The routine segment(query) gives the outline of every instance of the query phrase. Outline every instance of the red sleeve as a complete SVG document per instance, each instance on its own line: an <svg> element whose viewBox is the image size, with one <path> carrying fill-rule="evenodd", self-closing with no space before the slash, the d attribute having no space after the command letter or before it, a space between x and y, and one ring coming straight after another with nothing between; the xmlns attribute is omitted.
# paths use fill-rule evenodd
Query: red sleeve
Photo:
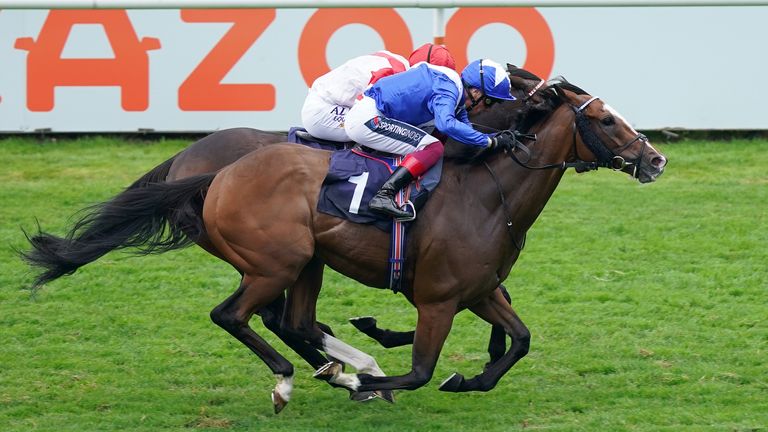
<svg viewBox="0 0 768 432"><path fill-rule="evenodd" d="M372 76L368 84L371 85L373 84L380 79L394 74L395 73L394 69L390 67L391 68L383 68L372 72Z"/></svg>

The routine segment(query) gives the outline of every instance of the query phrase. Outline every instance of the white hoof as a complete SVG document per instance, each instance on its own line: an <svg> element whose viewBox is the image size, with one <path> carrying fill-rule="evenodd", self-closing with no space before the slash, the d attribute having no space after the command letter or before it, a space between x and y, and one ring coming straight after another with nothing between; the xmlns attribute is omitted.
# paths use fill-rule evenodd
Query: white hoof
<svg viewBox="0 0 768 432"><path fill-rule="evenodd" d="M273 390L271 396L275 414L279 414L285 407L287 405L288 401L284 400L280 394L275 390Z"/></svg>
<svg viewBox="0 0 768 432"><path fill-rule="evenodd" d="M314 372L313 377L321 380L328 381L332 381L338 374L342 372L342 365L336 362L329 362L322 366Z"/></svg>
<svg viewBox="0 0 768 432"><path fill-rule="evenodd" d="M275 412L277 414L283 410L289 401L290 399L293 388L293 376L286 377L278 374L275 376L278 382L272 392L271 397Z"/></svg>

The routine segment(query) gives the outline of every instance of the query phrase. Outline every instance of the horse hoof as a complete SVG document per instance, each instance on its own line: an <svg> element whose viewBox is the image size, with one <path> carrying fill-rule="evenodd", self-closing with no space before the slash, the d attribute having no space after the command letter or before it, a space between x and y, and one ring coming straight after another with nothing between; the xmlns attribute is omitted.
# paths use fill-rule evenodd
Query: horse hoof
<svg viewBox="0 0 768 432"><path fill-rule="evenodd" d="M337 375L342 372L342 365L338 363L334 362L329 362L324 365L318 369L314 372L313 377L324 381L329 381Z"/></svg>
<svg viewBox="0 0 768 432"><path fill-rule="evenodd" d="M279 414L285 407L287 405L288 401L283 398L280 394L273 390L271 396L275 414Z"/></svg>
<svg viewBox="0 0 768 432"><path fill-rule="evenodd" d="M377 397L378 397L389 403L394 404L395 402L394 392L391 390L381 390L375 392Z"/></svg>
<svg viewBox="0 0 768 432"><path fill-rule="evenodd" d="M453 373L452 375L442 382L439 388L440 391L451 392L458 392L463 384L465 380L462 374L457 373Z"/></svg>
<svg viewBox="0 0 768 432"><path fill-rule="evenodd" d="M376 392L370 391L366 391L360 392L350 391L349 399L358 402L365 402L370 401L380 396L375 393Z"/></svg>
<svg viewBox="0 0 768 432"><path fill-rule="evenodd" d="M366 316L364 317L358 317L350 318L349 321L354 327L363 332L371 328L376 326L377 322L375 318L370 316Z"/></svg>

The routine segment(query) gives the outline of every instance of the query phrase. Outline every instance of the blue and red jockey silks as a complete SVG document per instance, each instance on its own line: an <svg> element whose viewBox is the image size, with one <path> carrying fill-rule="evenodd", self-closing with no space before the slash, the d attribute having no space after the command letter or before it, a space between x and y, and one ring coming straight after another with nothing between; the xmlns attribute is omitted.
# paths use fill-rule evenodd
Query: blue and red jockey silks
<svg viewBox="0 0 768 432"><path fill-rule="evenodd" d="M405 122L390 118L376 116L367 122L366 125L369 129L377 133L409 144L415 148L427 134L426 132Z"/></svg>
<svg viewBox="0 0 768 432"><path fill-rule="evenodd" d="M421 125L434 120L435 128L462 143L485 147L488 143L488 136L473 129L469 124L467 113L463 108L464 98L464 90L459 74L449 68L422 63L409 70L381 79L364 93L375 101L376 107L384 116L413 125Z"/></svg>

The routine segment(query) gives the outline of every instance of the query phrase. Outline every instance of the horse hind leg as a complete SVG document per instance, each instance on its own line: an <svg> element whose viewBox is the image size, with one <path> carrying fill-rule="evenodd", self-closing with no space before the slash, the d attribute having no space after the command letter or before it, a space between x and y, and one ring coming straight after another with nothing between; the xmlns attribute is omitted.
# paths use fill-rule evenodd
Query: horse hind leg
<svg viewBox="0 0 768 432"><path fill-rule="evenodd" d="M260 358L270 368L277 380L277 384L272 394L273 405L276 413L280 412L290 400L293 384L294 369L292 364L280 354L251 328L248 323L255 312L265 305L269 304L281 295L283 291L290 283L262 276L251 276L246 274L236 292L211 311L210 315L213 322L221 327L241 342Z"/></svg>
<svg viewBox="0 0 768 432"><path fill-rule="evenodd" d="M511 339L511 344L509 350L496 360L486 365L482 373L470 379L466 379L460 374L454 373L440 385L439 390L450 392L483 391L489 391L495 387L503 375L523 357L528 353L530 341L530 332L517 315L500 291L496 290L487 298L469 309L477 315L495 326L502 326Z"/></svg>
<svg viewBox="0 0 768 432"><path fill-rule="evenodd" d="M312 347L323 351L329 356L330 360L326 360L319 364L312 364L318 371L336 364L341 369L342 362L350 365L359 371L378 376L385 375L374 358L334 337L330 329L326 327L327 331L323 331L316 319L316 304L322 284L324 265L318 258L314 257L307 263L290 289L285 303L280 332L288 340L296 343L308 341ZM366 401L378 396L390 402L395 401L392 393L356 392L351 390L350 399L358 401Z"/></svg>
<svg viewBox="0 0 768 432"><path fill-rule="evenodd" d="M359 391L404 389L411 390L418 388L426 384L432 377L440 352L450 330L457 307L456 301L450 300L441 302L417 305L418 311L418 319L412 351L412 367L409 373L398 376L374 376L370 374L350 374L344 373L337 369L329 371L327 379L334 383Z"/></svg>

